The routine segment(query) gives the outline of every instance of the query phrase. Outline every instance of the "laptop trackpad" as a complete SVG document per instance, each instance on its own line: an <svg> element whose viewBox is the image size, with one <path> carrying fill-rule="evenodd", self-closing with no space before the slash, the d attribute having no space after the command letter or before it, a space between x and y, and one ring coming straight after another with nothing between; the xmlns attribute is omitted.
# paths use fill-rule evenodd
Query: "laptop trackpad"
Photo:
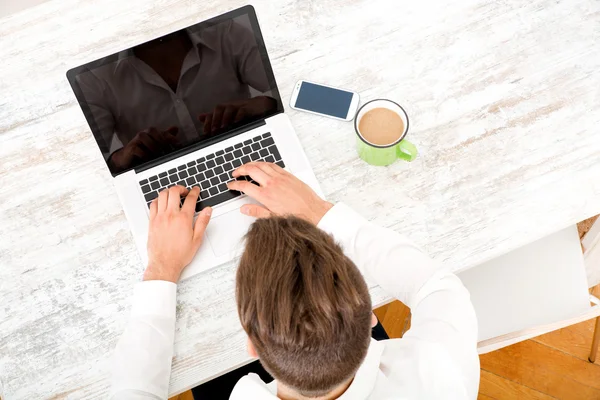
<svg viewBox="0 0 600 400"><path fill-rule="evenodd" d="M256 218L244 215L237 209L231 211L211 219L206 232L215 255L219 257L230 254L233 257L240 255L234 250L241 248L243 244L243 239L248 230L250 225L256 220Z"/></svg>

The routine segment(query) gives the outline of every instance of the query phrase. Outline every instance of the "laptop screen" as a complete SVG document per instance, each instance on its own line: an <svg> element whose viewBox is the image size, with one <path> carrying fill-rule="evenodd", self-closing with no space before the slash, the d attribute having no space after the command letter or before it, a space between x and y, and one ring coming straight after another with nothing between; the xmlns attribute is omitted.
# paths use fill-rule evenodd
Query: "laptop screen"
<svg viewBox="0 0 600 400"><path fill-rule="evenodd" d="M237 128L256 122L282 111L283 107L253 7L247 6L90 63L69 71L67 76L108 166L113 176L193 146L198 148Z"/></svg>

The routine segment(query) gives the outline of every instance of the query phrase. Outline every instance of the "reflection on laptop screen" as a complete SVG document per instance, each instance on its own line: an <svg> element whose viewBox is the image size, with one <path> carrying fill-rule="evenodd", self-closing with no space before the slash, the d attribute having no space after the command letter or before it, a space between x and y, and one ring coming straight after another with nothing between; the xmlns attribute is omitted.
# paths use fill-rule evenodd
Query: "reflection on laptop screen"
<svg viewBox="0 0 600 400"><path fill-rule="evenodd" d="M238 127L258 121L283 110L275 81L255 15L251 7L246 7L170 34L69 71L69 79L111 173L115 175L189 146L206 141Z"/></svg>

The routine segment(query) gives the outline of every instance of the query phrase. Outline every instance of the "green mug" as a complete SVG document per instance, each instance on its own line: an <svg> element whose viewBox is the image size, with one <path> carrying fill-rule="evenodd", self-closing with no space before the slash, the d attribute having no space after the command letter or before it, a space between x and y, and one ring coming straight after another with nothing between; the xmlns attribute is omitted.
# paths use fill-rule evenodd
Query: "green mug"
<svg viewBox="0 0 600 400"><path fill-rule="evenodd" d="M410 142L404 139L407 134L409 126L409 122L408 117L404 109L398 104L390 100L384 99L377 99L366 103L359 109L355 118L354 126L357 137L357 148L359 157L369 164L377 166L386 166L391 164L399 158L409 162L414 160L418 153L416 146ZM389 144L383 145L374 144L365 139L359 130L360 122L366 113L377 108L385 108L394 112L402 119L404 128L402 133L397 140Z"/></svg>

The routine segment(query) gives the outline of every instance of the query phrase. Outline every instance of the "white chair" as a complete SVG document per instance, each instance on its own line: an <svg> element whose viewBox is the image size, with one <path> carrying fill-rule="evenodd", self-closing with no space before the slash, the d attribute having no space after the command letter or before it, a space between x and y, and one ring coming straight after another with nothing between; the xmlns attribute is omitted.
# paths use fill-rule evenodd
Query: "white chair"
<svg viewBox="0 0 600 400"><path fill-rule="evenodd" d="M470 292L479 323L479 337L478 352L482 354L555 330L593 318L600 316L600 301L589 293L583 254L576 226L568 228L485 263L457 274Z"/></svg>

